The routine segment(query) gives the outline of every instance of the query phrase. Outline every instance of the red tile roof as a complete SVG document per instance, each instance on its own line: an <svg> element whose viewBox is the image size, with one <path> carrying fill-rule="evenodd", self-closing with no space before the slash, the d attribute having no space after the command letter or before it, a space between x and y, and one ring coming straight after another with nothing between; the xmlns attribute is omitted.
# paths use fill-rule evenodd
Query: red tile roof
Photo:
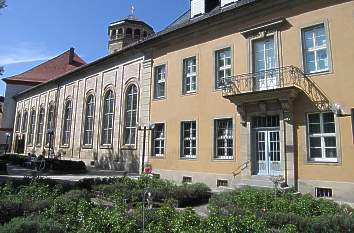
<svg viewBox="0 0 354 233"><path fill-rule="evenodd" d="M73 47L67 51L56 57L51 59L29 70L17 75L6 78L4 81L8 83L33 83L31 84L37 83L39 84L54 79L59 76L63 75L76 69L81 66L87 64L84 60L75 53Z"/></svg>

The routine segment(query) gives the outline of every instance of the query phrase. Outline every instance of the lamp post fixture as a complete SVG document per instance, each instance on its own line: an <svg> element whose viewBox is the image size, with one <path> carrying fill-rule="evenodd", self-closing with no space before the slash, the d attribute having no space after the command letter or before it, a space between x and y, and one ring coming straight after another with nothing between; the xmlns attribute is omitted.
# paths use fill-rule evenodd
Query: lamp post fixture
<svg viewBox="0 0 354 233"><path fill-rule="evenodd" d="M52 151L51 150L53 147L52 143L53 144L52 140L54 135L54 131L53 129L49 129L48 128L47 133L49 137L49 146L48 153L48 157L49 159Z"/></svg>
<svg viewBox="0 0 354 233"><path fill-rule="evenodd" d="M146 131L149 130L153 130L155 126L154 124L150 124L150 123L147 125L143 125L145 126L140 125L138 126L138 130L141 131L143 131L143 140L142 157L142 164L141 173L145 172L144 171L145 154L146 140Z"/></svg>
<svg viewBox="0 0 354 233"><path fill-rule="evenodd" d="M5 135L6 135L6 146L4 155L6 155L7 152L9 148L9 140L11 135L8 131Z"/></svg>

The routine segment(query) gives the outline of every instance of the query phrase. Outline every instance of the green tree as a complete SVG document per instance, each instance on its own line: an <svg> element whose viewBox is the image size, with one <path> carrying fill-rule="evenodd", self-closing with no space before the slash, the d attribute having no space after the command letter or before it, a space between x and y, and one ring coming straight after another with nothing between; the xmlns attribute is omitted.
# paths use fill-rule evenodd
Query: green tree
<svg viewBox="0 0 354 233"><path fill-rule="evenodd" d="M0 9L4 8L8 5L6 5L6 0L0 0Z"/></svg>

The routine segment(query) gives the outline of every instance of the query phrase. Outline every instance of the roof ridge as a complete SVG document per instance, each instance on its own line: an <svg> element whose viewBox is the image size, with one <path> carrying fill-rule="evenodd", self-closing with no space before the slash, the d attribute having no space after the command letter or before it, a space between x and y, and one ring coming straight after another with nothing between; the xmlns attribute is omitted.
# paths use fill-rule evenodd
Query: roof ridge
<svg viewBox="0 0 354 233"><path fill-rule="evenodd" d="M69 48L69 49L62 53L45 61L45 62L39 64L21 73L8 77L7 78L7 79L12 77L19 76L26 73L31 71L44 65L64 55L69 52L70 54L70 50L73 48Z"/></svg>

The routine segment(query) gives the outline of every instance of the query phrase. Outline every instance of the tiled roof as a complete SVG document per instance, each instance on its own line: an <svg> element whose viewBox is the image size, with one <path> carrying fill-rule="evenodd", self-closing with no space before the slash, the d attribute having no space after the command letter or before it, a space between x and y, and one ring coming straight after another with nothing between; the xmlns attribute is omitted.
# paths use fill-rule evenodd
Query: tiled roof
<svg viewBox="0 0 354 233"><path fill-rule="evenodd" d="M17 75L9 77L3 80L6 82L17 82L42 83L54 79L62 75L70 72L76 69L81 66L87 63L79 56L75 53L73 47L71 49L54 58L43 63L29 70Z"/></svg>

